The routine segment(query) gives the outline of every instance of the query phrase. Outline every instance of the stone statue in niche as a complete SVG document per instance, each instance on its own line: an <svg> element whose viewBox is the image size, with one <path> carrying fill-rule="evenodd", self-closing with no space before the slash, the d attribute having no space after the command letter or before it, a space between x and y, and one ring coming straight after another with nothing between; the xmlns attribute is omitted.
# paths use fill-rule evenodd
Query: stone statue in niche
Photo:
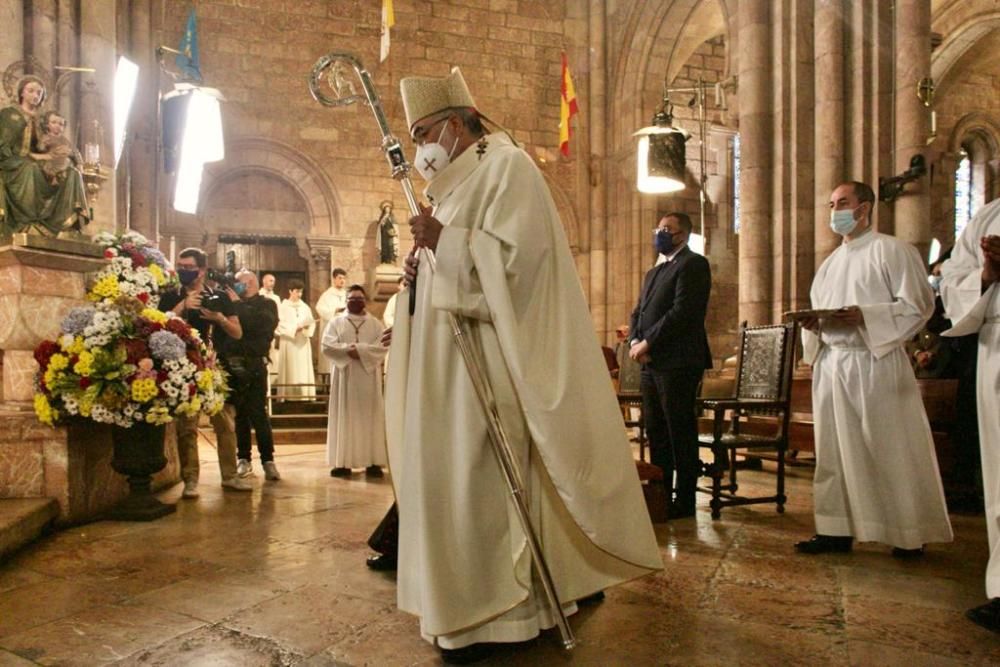
<svg viewBox="0 0 1000 667"><path fill-rule="evenodd" d="M399 233L398 226L392 214L393 206L392 201L386 200L380 203L381 214L377 223L376 238L376 246L379 252L380 263L396 265L399 255Z"/></svg>
<svg viewBox="0 0 1000 667"><path fill-rule="evenodd" d="M85 188L76 160L78 155L65 134L65 119L57 113L40 114L47 93L45 82L39 77L28 75L18 81L15 95L8 89L8 94L15 103L0 110L0 239L17 232L34 231L52 235L74 230L80 231L90 218ZM50 123L50 127L41 127L42 119Z"/></svg>

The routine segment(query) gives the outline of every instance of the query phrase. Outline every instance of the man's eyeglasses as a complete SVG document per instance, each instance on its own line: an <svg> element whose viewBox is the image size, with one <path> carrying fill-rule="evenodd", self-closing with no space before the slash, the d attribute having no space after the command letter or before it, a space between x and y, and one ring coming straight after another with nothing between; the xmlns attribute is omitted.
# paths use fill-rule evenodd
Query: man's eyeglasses
<svg viewBox="0 0 1000 667"><path fill-rule="evenodd" d="M424 127L415 129L411 135L412 141L418 146L423 144L427 139L429 132L442 122L448 120L449 116L445 116L440 118L429 125Z"/></svg>

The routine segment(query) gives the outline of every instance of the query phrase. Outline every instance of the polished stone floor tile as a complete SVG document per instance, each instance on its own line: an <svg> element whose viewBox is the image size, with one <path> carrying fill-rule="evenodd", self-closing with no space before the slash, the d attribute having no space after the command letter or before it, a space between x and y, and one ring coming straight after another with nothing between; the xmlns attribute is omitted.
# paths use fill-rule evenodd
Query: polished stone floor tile
<svg viewBox="0 0 1000 667"><path fill-rule="evenodd" d="M252 493L223 492L213 448L203 446L201 498L181 501L179 485L160 493L162 500L179 504L177 513L150 523L100 522L61 531L23 549L0 565L0 667L29 664L162 666L185 665L419 666L440 664L439 652L419 636L419 620L396 609L395 575L366 569L367 537L393 500L389 480L330 479L323 446L278 446L277 461L284 479L266 483L258 469ZM850 554L808 556L795 553L793 543L813 535L810 470L797 467L789 472L787 513L779 514L768 504L723 509L722 520L712 521L703 495L696 517L655 525L665 570L606 591L605 601L584 607L570 619L580 645L571 653L564 651L554 629L523 645L500 648L484 665L883 665L932 666L1000 664L1000 638L965 621L963 610L983 601L983 573L988 555L983 517L953 517L955 543L929 546L925 557L909 562L891 558L887 545L861 544ZM770 493L774 475L766 470L741 472L741 488L751 493Z"/></svg>

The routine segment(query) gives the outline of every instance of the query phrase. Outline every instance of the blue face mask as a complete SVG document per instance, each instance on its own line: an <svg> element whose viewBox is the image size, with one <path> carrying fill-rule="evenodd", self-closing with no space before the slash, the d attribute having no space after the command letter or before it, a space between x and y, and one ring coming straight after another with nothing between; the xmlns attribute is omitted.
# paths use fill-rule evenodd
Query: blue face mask
<svg viewBox="0 0 1000 667"><path fill-rule="evenodd" d="M238 282L234 285L233 289L236 294L241 297L245 294L246 290L246 286L243 282Z"/></svg>
<svg viewBox="0 0 1000 667"><path fill-rule="evenodd" d="M830 227L835 233L842 236L846 236L852 233L857 226L858 222L854 217L854 210L845 210L831 210L830 221Z"/></svg>
<svg viewBox="0 0 1000 667"><path fill-rule="evenodd" d="M938 293L940 289L941 276L939 275L930 274L928 277L928 281L932 289L936 293Z"/></svg>
<svg viewBox="0 0 1000 667"><path fill-rule="evenodd" d="M664 255L669 255L676 247L673 240L673 236L667 229L661 229L654 232L654 247L657 252Z"/></svg>
<svg viewBox="0 0 1000 667"><path fill-rule="evenodd" d="M192 284L197 280L199 273L199 269L190 269L178 268L177 272L180 283L185 286Z"/></svg>

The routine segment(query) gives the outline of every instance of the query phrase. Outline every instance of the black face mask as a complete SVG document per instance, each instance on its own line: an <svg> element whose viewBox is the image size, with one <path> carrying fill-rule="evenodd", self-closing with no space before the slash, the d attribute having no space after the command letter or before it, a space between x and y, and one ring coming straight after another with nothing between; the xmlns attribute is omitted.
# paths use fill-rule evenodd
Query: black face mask
<svg viewBox="0 0 1000 667"><path fill-rule="evenodd" d="M667 229L660 229L654 235L654 247L657 252L664 255L669 255L676 247L673 240L673 236Z"/></svg>
<svg viewBox="0 0 1000 667"><path fill-rule="evenodd" d="M199 269L189 269L179 268L177 272L180 283L185 286L191 285L193 283L197 280L199 273Z"/></svg>
<svg viewBox="0 0 1000 667"><path fill-rule="evenodd" d="M348 300L346 306L349 313L357 315L362 313L365 309L365 301L358 301Z"/></svg>

